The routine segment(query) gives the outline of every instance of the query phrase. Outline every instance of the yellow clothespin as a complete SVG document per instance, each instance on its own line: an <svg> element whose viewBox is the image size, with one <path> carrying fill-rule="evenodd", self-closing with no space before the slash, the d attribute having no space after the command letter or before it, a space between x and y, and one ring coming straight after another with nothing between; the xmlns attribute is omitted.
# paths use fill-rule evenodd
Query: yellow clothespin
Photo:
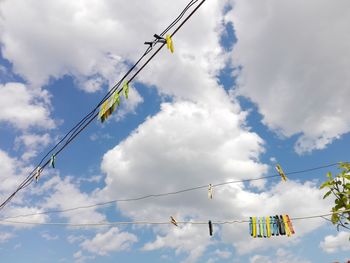
<svg viewBox="0 0 350 263"><path fill-rule="evenodd" d="M168 34L167 33L165 40L166 40L167 48L172 52L170 53L174 53L174 48L172 39L170 35Z"/></svg>
<svg viewBox="0 0 350 263"><path fill-rule="evenodd" d="M101 122L104 122L105 118L106 120L105 114L107 110L108 104L108 100L107 100L105 101L104 101L100 108L99 117L101 120Z"/></svg>
<svg viewBox="0 0 350 263"><path fill-rule="evenodd" d="M170 217L171 221L170 221L173 225L178 226L178 224L176 220L171 216Z"/></svg>
<svg viewBox="0 0 350 263"><path fill-rule="evenodd" d="M35 172L34 177L36 182L38 182L39 178L40 178L42 169L40 168L42 167L38 166Z"/></svg>
<svg viewBox="0 0 350 263"><path fill-rule="evenodd" d="M212 184L209 184L208 189L208 198L211 199L213 198L213 189Z"/></svg>
<svg viewBox="0 0 350 263"><path fill-rule="evenodd" d="M270 220L270 218L268 215L266 218L266 223L267 237L270 238L271 236Z"/></svg>
<svg viewBox="0 0 350 263"><path fill-rule="evenodd" d="M256 219L256 217L252 217L252 229L253 237L256 238L257 236L257 223L258 223Z"/></svg>
<svg viewBox="0 0 350 263"><path fill-rule="evenodd" d="M126 99L128 99L129 87L129 82L127 81L125 81L123 85L123 92L125 96Z"/></svg>
<svg viewBox="0 0 350 263"><path fill-rule="evenodd" d="M283 223L284 223L287 236L290 237L292 233L291 232L288 222L286 215L282 215Z"/></svg>
<svg viewBox="0 0 350 263"><path fill-rule="evenodd" d="M281 177L283 181L287 181L287 178L282 168L278 163L276 166L277 173L278 172Z"/></svg>

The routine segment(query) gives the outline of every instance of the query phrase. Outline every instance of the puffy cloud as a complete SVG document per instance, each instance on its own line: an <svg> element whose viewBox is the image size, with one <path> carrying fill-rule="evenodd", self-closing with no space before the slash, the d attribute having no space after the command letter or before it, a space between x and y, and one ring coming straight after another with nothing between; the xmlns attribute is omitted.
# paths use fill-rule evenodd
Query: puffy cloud
<svg viewBox="0 0 350 263"><path fill-rule="evenodd" d="M43 186L39 189L37 194L41 194L45 196L45 201L40 205L46 209L53 209L53 208L62 210L96 203L97 199L95 198L93 193L85 193L80 190L79 185L72 182L72 177L66 177L62 179L56 176L44 183ZM105 216L100 213L96 211L97 210L92 208L90 209L84 209L79 211L79 213L76 211L69 212L60 214L60 216L68 219L70 223L93 223L100 222L105 220Z"/></svg>
<svg viewBox="0 0 350 263"><path fill-rule="evenodd" d="M260 255L255 255L251 257L250 258L250 263L278 263L305 263L310 263L310 261L301 258L295 255L291 252L287 250L279 248L276 252L274 257L273 258L268 256Z"/></svg>
<svg viewBox="0 0 350 263"><path fill-rule="evenodd" d="M15 142L15 148L19 149L22 144L25 148L25 152L22 156L22 160L26 161L36 156L39 148L43 148L47 146L50 142L51 139L49 134L48 133L42 134L34 134L26 133L16 137Z"/></svg>
<svg viewBox="0 0 350 263"><path fill-rule="evenodd" d="M0 244L3 243L4 243L13 238L14 236L14 234L13 233L5 232L1 232L0 235Z"/></svg>
<svg viewBox="0 0 350 263"><path fill-rule="evenodd" d="M132 244L138 241L137 237L133 234L126 232L121 232L117 227L113 227L104 233L97 233L95 237L90 240L86 240L80 245L83 249L95 254L99 255L104 256L111 252L128 250L131 248Z"/></svg>
<svg viewBox="0 0 350 263"><path fill-rule="evenodd" d="M52 235L47 232L45 232L41 234L42 238L47 239L45 240L51 241L59 239L58 235Z"/></svg>
<svg viewBox="0 0 350 263"><path fill-rule="evenodd" d="M330 235L326 236L322 242L320 244L320 248L327 253L334 253L342 251L350 251L349 232L344 231L340 231L337 235Z"/></svg>
<svg viewBox="0 0 350 263"><path fill-rule="evenodd" d="M48 102L49 98L47 92L38 90L33 90L20 83L8 83L4 85L0 84L0 122L4 122L9 123L18 129L25 130L32 127L37 127L43 129L52 129L55 125L49 116L50 112Z"/></svg>
<svg viewBox="0 0 350 263"><path fill-rule="evenodd" d="M234 29L238 40L234 47L232 59L234 65L242 68L234 73L237 77L238 93L251 99L258 107L259 112L263 115L263 123L283 136L299 135L294 148L299 154L324 148L335 139L350 131L350 114L347 109L348 105L350 78L348 71L350 67L350 53L348 49L350 42L350 36L345 33L350 22L350 3L345 0L338 1L336 6L325 0L320 1L316 0L306 2L299 0L284 1L272 0L262 2L250 0L246 1L233 1L233 8L227 16L227 20L233 22Z"/></svg>

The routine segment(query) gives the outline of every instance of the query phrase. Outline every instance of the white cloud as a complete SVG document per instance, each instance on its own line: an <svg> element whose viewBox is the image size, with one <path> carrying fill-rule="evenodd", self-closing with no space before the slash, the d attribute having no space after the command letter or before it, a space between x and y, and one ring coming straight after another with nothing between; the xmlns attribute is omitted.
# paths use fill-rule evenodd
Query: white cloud
<svg viewBox="0 0 350 263"><path fill-rule="evenodd" d="M59 239L58 235L52 235L47 232L45 232L41 234L41 237L49 241L51 241Z"/></svg>
<svg viewBox="0 0 350 263"><path fill-rule="evenodd" d="M299 154L324 148L335 139L350 131L350 114L348 110L348 99L350 95L350 77L348 73L350 66L350 53L348 47L350 43L350 35L345 33L350 22L350 3L346 0L338 1L336 5L327 0L297 1L293 0L281 2L277 0L262 1L234 1L233 8L227 17L233 24L238 41L234 47L232 61L235 66L241 66L242 70L238 74L238 93L249 98L256 103L266 125L280 134L289 137L298 134L298 139L295 145L295 149Z"/></svg>
<svg viewBox="0 0 350 263"><path fill-rule="evenodd" d="M86 240L80 245L83 249L95 254L102 256L104 256L111 252L129 250L134 243L138 241L137 237L135 235L128 232L124 232L120 231L117 227L113 227L104 233L97 233L95 237L90 240Z"/></svg>
<svg viewBox="0 0 350 263"><path fill-rule="evenodd" d="M0 235L0 244L3 243L4 243L13 238L14 236L14 234L13 233L5 232L1 232Z"/></svg>
<svg viewBox="0 0 350 263"><path fill-rule="evenodd" d="M214 254L221 258L226 259L230 258L232 254L230 251L226 250L224 250L216 249L214 253L216 253Z"/></svg>
<svg viewBox="0 0 350 263"><path fill-rule="evenodd" d="M4 85L0 84L0 122L9 123L18 129L25 130L32 127L37 127L43 129L50 129L56 126L49 116L50 114L48 99L49 100L47 92L38 90L33 90L20 83L8 83Z"/></svg>
<svg viewBox="0 0 350 263"><path fill-rule="evenodd" d="M339 232L336 236L330 235L326 236L322 242L320 244L320 248L327 253L334 253L342 251L350 251L350 244L349 239L350 235L349 232L343 231Z"/></svg>
<svg viewBox="0 0 350 263"><path fill-rule="evenodd" d="M39 190L39 194L45 194L45 201L41 203L41 206L46 209L58 209L62 210L97 203L98 201L93 193L85 193L80 190L79 185L74 183L70 177L66 177L62 179L56 176L51 179L47 181L43 184ZM83 209L78 211L73 211L61 214L58 216L63 217L68 219L70 223L93 223L100 222L105 220L105 215L102 214L96 211L96 208L92 208L88 209Z"/></svg>
<svg viewBox="0 0 350 263"><path fill-rule="evenodd" d="M34 157L38 155L38 149L41 149L45 147L49 144L51 139L49 134L48 133L40 134L35 134L25 133L15 138L15 149L19 149L22 144L24 147L24 152L22 156L22 160L27 161Z"/></svg>
<svg viewBox="0 0 350 263"><path fill-rule="evenodd" d="M289 251L281 248L278 248L274 256L272 257L261 255L255 255L251 257L249 262L252 263L310 263L310 261L305 259L303 259Z"/></svg>

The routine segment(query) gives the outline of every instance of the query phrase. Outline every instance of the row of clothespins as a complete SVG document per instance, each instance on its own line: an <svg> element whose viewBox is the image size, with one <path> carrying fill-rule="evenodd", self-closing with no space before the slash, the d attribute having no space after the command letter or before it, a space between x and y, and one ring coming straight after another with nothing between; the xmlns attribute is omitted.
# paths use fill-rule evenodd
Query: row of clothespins
<svg viewBox="0 0 350 263"><path fill-rule="evenodd" d="M272 236L286 235L289 237L295 233L292 223L288 215L274 215L276 216L260 217L250 217L249 227L250 235L255 238L257 237L262 238L269 238Z"/></svg>

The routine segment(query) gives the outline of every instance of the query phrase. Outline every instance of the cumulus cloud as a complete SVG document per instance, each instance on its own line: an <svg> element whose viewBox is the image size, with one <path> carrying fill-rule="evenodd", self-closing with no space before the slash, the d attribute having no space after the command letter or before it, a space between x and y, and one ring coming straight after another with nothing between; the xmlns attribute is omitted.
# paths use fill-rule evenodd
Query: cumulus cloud
<svg viewBox="0 0 350 263"><path fill-rule="evenodd" d="M23 155L22 156L22 160L27 161L36 156L38 152L38 150L43 148L47 146L50 142L51 139L49 134L48 133L40 134L35 134L25 133L15 138L15 148L18 149L23 145L25 150Z"/></svg>
<svg viewBox="0 0 350 263"><path fill-rule="evenodd" d="M324 239L320 244L321 249L327 253L334 253L342 251L350 251L349 232L344 231L340 231L337 235L327 235Z"/></svg>
<svg viewBox="0 0 350 263"><path fill-rule="evenodd" d="M128 232L124 232L120 231L117 227L114 227L103 233L97 233L95 237L90 240L85 240L81 245L82 248L87 251L101 256L104 256L111 252L129 250L134 243L138 241L137 237L135 235Z"/></svg>
<svg viewBox="0 0 350 263"><path fill-rule="evenodd" d="M89 204L97 203L97 199L95 198L93 193L86 193L81 191L78 184L76 184L73 182L71 177L64 177L63 179L58 176L57 175L43 184L37 193L44 195L45 199L41 206L46 209L58 209L62 210L67 209L74 207L85 206ZM105 215L102 214L96 211L96 209L84 209L79 211L79 214L75 211L60 214L60 216L66 218L71 223L93 223L100 222L105 220Z"/></svg>
<svg viewBox="0 0 350 263"><path fill-rule="evenodd" d="M261 2L251 0L247 1L233 1L233 8L227 16L227 20L233 22L234 29L238 40L234 47L232 59L234 65L242 70L234 70L237 77L238 94L245 96L252 100L258 107L259 112L263 115L263 121L269 128L286 137L299 136L294 148L298 154L324 148L335 139L350 131L350 115L348 109L348 100L350 93L350 77L348 73L350 66L350 53L348 49L350 42L350 35L345 33L350 22L350 4L347 0L338 1L336 5L326 0L320 1L316 0L305 2L300 0L282 1L274 0Z"/></svg>
<svg viewBox="0 0 350 263"><path fill-rule="evenodd" d="M13 238L14 236L14 234L12 233L7 232L4 232L0 233L0 244L3 243L4 243Z"/></svg>
<svg viewBox="0 0 350 263"><path fill-rule="evenodd" d="M252 263L300 263L310 263L310 261L305 259L303 259L289 251L281 248L276 251L274 257L272 257L261 255L255 255L251 257L250 256L249 262Z"/></svg>
<svg viewBox="0 0 350 263"><path fill-rule="evenodd" d="M5 84L0 84L0 122L8 123L21 130L27 130L28 128L35 127L43 129L51 129L56 126L51 118L50 120L49 99L47 92L38 90L33 90L20 83L7 83Z"/></svg>

